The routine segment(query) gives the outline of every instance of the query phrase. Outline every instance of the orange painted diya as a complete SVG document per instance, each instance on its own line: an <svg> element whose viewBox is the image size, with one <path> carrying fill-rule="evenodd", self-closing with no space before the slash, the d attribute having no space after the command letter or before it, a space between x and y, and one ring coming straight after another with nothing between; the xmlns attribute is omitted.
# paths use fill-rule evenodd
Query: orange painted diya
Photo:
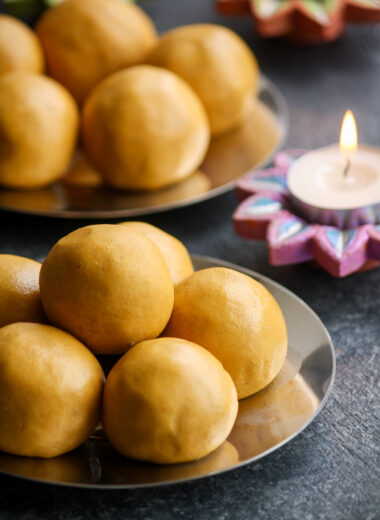
<svg viewBox="0 0 380 520"><path fill-rule="evenodd" d="M220 13L232 15L251 14L257 31L262 37L286 37L293 41L301 43L318 43L330 41L339 37L344 30L346 22L351 23L376 23L380 21L380 0L216 0L217 8Z"/></svg>

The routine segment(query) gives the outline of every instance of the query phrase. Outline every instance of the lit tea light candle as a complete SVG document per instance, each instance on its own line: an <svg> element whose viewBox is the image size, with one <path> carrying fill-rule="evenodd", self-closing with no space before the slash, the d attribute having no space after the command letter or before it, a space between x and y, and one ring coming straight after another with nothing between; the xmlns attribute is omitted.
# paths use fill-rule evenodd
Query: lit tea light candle
<svg viewBox="0 0 380 520"><path fill-rule="evenodd" d="M357 133L355 120L351 112L347 111L343 120L340 138L340 146L334 145L312 151L300 157L291 167L288 173L287 182L294 204L298 210L311 221L334 225L341 228L355 226L360 224L380 222L380 149L368 146L357 146Z"/></svg>

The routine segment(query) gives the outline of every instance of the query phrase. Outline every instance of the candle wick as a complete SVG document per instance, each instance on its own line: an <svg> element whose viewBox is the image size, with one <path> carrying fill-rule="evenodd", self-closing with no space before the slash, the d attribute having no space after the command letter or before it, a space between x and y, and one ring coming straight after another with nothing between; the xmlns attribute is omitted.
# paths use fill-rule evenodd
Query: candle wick
<svg viewBox="0 0 380 520"><path fill-rule="evenodd" d="M348 157L343 171L343 175L344 179L347 179L348 173L351 166L350 158L349 160Z"/></svg>

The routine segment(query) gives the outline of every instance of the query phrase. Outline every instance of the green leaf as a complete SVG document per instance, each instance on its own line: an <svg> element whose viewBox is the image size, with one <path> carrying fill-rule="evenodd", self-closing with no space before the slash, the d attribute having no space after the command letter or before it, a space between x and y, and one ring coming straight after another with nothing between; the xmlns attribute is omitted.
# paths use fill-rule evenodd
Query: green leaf
<svg viewBox="0 0 380 520"><path fill-rule="evenodd" d="M45 5L48 7L53 7L63 2L65 0L43 0ZM119 0L119 1L132 3L136 3L136 0Z"/></svg>
<svg viewBox="0 0 380 520"><path fill-rule="evenodd" d="M39 12L40 12L43 7L41 0L3 0L4 9L6 13L15 16L25 17L29 16L33 16Z"/></svg>
<svg viewBox="0 0 380 520"><path fill-rule="evenodd" d="M3 0L5 12L14 16L26 17L33 16L39 13L42 9L56 6L64 0ZM137 0L119 0L126 2L135 3Z"/></svg>

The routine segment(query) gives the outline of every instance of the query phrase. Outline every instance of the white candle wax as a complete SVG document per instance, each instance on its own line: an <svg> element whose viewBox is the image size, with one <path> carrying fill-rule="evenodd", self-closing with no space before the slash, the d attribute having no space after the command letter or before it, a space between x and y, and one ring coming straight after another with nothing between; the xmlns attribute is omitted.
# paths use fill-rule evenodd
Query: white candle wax
<svg viewBox="0 0 380 520"><path fill-rule="evenodd" d="M368 146L360 146L356 152L350 157L350 166L346 174L344 174L347 158L340 150L338 146L328 146L310 152L302 156L290 168L287 178L288 187L293 197L308 205L323 209L342 210L355 209L380 203L380 149Z"/></svg>

